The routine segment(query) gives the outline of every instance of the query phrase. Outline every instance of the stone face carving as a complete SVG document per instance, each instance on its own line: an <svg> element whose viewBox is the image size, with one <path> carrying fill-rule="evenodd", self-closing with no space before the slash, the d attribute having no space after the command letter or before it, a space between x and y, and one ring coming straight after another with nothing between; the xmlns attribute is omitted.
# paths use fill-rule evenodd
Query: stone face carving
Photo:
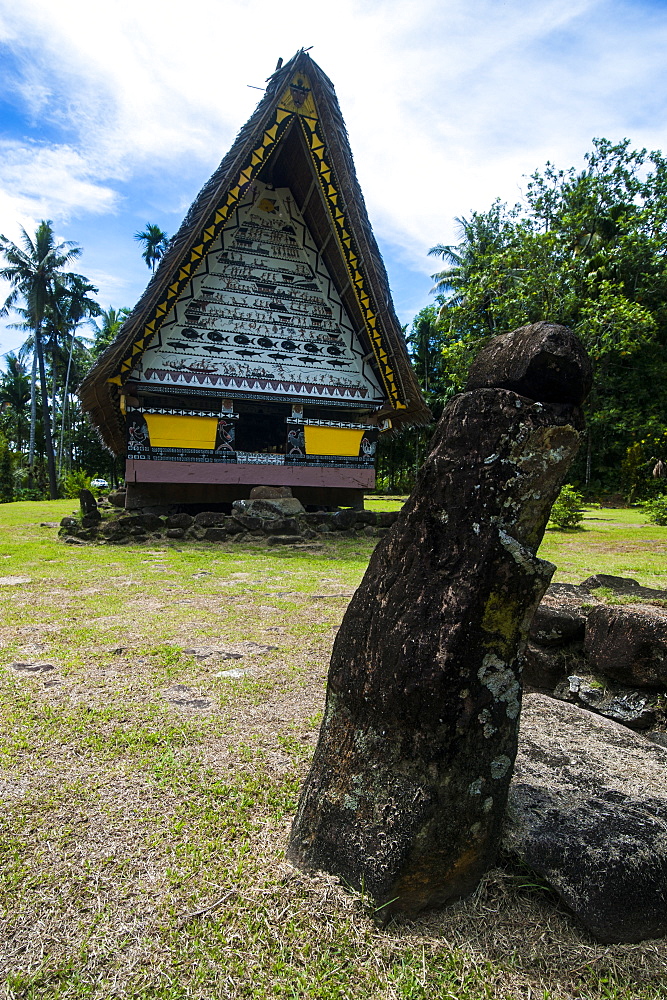
<svg viewBox="0 0 667 1000"><path fill-rule="evenodd" d="M565 327L545 321L520 328L501 337L494 338L472 365L467 385L468 390L489 387L507 388L539 401L555 404L564 403L580 405L592 388L592 368L582 343Z"/></svg>
<svg viewBox="0 0 667 1000"><path fill-rule="evenodd" d="M80 490L79 496L81 512L83 517L88 517L96 521L101 519L101 515L98 508L97 502L91 491L85 488Z"/></svg>
<svg viewBox="0 0 667 1000"><path fill-rule="evenodd" d="M383 914L443 904L470 893L495 857L515 753L521 697L519 658L533 614L551 578L553 567L535 557L553 503L577 449L583 419L575 402L544 404L510 389L487 387L491 377L482 353L477 370L486 370L485 386L459 395L446 407L414 491L395 524L378 547L345 616L332 653L325 714L311 771L305 782L287 854L299 868L327 870L372 896ZM531 373L531 351L544 360L549 350L545 323L495 340L492 357L501 377L516 367L515 346L519 340L523 367ZM587 360L572 334L557 327L559 352L564 342L572 343L561 395L572 399L571 360L578 375L577 403L588 385ZM523 378L524 392L534 384Z"/></svg>

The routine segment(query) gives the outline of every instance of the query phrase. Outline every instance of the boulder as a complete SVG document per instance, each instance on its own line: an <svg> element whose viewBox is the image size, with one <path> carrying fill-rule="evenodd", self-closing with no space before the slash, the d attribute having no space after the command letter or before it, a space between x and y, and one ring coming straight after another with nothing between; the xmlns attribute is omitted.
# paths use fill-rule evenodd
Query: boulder
<svg viewBox="0 0 667 1000"><path fill-rule="evenodd" d="M121 537L126 533L127 527L120 524L118 519L112 519L107 521L106 521L100 526L99 533L103 538L109 539Z"/></svg>
<svg viewBox="0 0 667 1000"><path fill-rule="evenodd" d="M624 727L579 708L535 693L524 697L517 758L509 794L502 846L506 857L537 874L549 884L593 936L603 942L635 942L667 933L667 751Z"/></svg>
<svg viewBox="0 0 667 1000"><path fill-rule="evenodd" d="M567 328L553 323L539 322L518 329L501 337L495 337L480 353L471 367L467 385L467 389L481 389L494 386L508 389L537 401L580 405L589 393L592 385L592 367L585 350L577 337Z"/></svg>
<svg viewBox="0 0 667 1000"><path fill-rule="evenodd" d="M201 528L207 528L224 526L229 519L229 515L219 512L205 511L196 514L193 520L194 525Z"/></svg>
<svg viewBox="0 0 667 1000"><path fill-rule="evenodd" d="M582 670L576 674L571 674L559 682L553 692L553 696L559 699L577 703L590 710L636 730L645 730L656 724L658 720L665 720L658 696L614 684L607 679L586 673L587 663L582 661Z"/></svg>
<svg viewBox="0 0 667 1000"><path fill-rule="evenodd" d="M116 518L111 522L124 531L128 531L132 528L139 526L143 527L142 516L141 514L129 513Z"/></svg>
<svg viewBox="0 0 667 1000"><path fill-rule="evenodd" d="M165 521L163 517L154 513L145 513L145 512L137 516L137 523L148 531L159 531L164 528Z"/></svg>
<svg viewBox="0 0 667 1000"><path fill-rule="evenodd" d="M463 897L472 891L496 854L515 752L521 696L520 657L534 611L550 580L554 567L535 557L552 507L578 446L584 418L577 406L536 402L507 388L484 388L462 393L447 404L411 496L375 550L363 580L349 604L334 645L328 678L326 708L312 767L303 788L287 854L299 868L325 870L372 896L383 918L397 910L411 913ZM572 397L570 381L587 362L577 343L571 360L560 354L561 400ZM494 363L501 379L513 366L516 336L496 337L501 349ZM543 330L535 329L533 352L543 352ZM519 337L522 356L530 357L529 337ZM544 375L557 397L558 375Z"/></svg>
<svg viewBox="0 0 667 1000"><path fill-rule="evenodd" d="M351 508L344 508L331 514L328 523L330 530L346 530L354 527L357 519L357 512Z"/></svg>
<svg viewBox="0 0 667 1000"><path fill-rule="evenodd" d="M185 538L196 541L203 540L207 529L194 523L186 531ZM243 530L242 529L239 525L239 530Z"/></svg>
<svg viewBox="0 0 667 1000"><path fill-rule="evenodd" d="M357 510L355 513L355 521L357 526L376 526L378 522L378 516L377 512L369 510Z"/></svg>
<svg viewBox="0 0 667 1000"><path fill-rule="evenodd" d="M530 638L540 646L564 646L571 642L582 642L586 625L586 614L576 601L565 600L560 596L552 594L547 590L535 614L530 630Z"/></svg>
<svg viewBox="0 0 667 1000"><path fill-rule="evenodd" d="M553 647L543 647L528 641L524 652L522 678L525 686L551 692L565 679L572 668L572 658L566 651Z"/></svg>
<svg viewBox="0 0 667 1000"><path fill-rule="evenodd" d="M190 514L184 513L178 513L169 516L166 520L166 526L170 529L187 529L193 524L194 519Z"/></svg>
<svg viewBox="0 0 667 1000"><path fill-rule="evenodd" d="M229 538L229 534L224 527L210 527L205 530L204 536L205 540L212 542L221 542L225 541Z"/></svg>
<svg viewBox="0 0 667 1000"><path fill-rule="evenodd" d="M250 500L272 500L292 497L292 489L287 486L258 486L252 488L250 492Z"/></svg>
<svg viewBox="0 0 667 1000"><path fill-rule="evenodd" d="M333 516L327 512L317 511L309 511L300 516L304 523L312 527L316 527L326 523L328 518Z"/></svg>
<svg viewBox="0 0 667 1000"><path fill-rule="evenodd" d="M102 516L98 508L94 511L84 515L81 519L81 526L85 529L97 529L102 521Z"/></svg>
<svg viewBox="0 0 667 1000"><path fill-rule="evenodd" d="M298 535L302 533L302 527L297 518L279 518L279 519L264 522L264 531L270 535Z"/></svg>
<svg viewBox="0 0 667 1000"><path fill-rule="evenodd" d="M219 523L219 526L224 528L228 533L229 535L238 536L245 533L244 526L232 515L226 515L223 520Z"/></svg>
<svg viewBox="0 0 667 1000"><path fill-rule="evenodd" d="M656 689L667 688L667 609L648 605L623 606L617 605L599 605L588 614L584 647L593 672L602 674L630 687L634 686Z"/></svg>
<svg viewBox="0 0 667 1000"><path fill-rule="evenodd" d="M596 589L604 588L611 590L617 595L632 598L638 602L655 599L667 600L667 591L642 586L633 579L604 574L596 574L589 577L581 583L580 587L585 589L594 594Z"/></svg>
<svg viewBox="0 0 667 1000"><path fill-rule="evenodd" d="M233 513L238 514L256 516L264 519L289 517L305 515L305 509L298 499L291 497L284 498L240 500L236 501L232 504Z"/></svg>
<svg viewBox="0 0 667 1000"><path fill-rule="evenodd" d="M387 528L392 526L397 521L400 512L396 511L389 512L385 511L376 513L376 519L375 523L379 527Z"/></svg>
<svg viewBox="0 0 667 1000"><path fill-rule="evenodd" d="M592 603L590 594L582 588L564 584L552 584L542 599L533 619L529 633L531 641L541 646L562 646L572 642L581 642L584 638L586 619Z"/></svg>
<svg viewBox="0 0 667 1000"><path fill-rule="evenodd" d="M115 507L124 508L126 500L126 489L119 490L108 493L107 497L108 503Z"/></svg>
<svg viewBox="0 0 667 1000"><path fill-rule="evenodd" d="M266 530L270 530L270 526L279 522L272 520L267 520L254 515L250 515L235 513L232 516L237 523L242 526L245 530L256 533L262 533Z"/></svg>

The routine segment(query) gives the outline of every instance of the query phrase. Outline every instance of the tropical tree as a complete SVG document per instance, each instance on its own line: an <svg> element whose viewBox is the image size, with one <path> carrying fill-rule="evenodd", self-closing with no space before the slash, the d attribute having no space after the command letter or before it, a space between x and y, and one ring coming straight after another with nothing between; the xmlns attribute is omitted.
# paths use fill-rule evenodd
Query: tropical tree
<svg viewBox="0 0 667 1000"><path fill-rule="evenodd" d="M460 218L455 219L461 242L456 246L439 244L429 251L430 255L441 257L448 267L432 276L435 283L432 292L438 296L441 318L446 317L446 310L458 309L458 315L466 314L470 292L470 282L480 272L480 266L491 255L501 253L514 236L511 216L497 199L487 213L473 213L470 219ZM485 272L479 288L475 306L475 322L467 332L482 336L497 334L497 320L491 307L497 290L498 275Z"/></svg>
<svg viewBox="0 0 667 1000"><path fill-rule="evenodd" d="M134 239L144 244L142 256L147 266L154 272L157 265L164 255L168 246L169 238L166 232L161 229L157 224L153 224L147 223L145 229L134 234Z"/></svg>
<svg viewBox="0 0 667 1000"><path fill-rule="evenodd" d="M464 362L463 369L486 338L543 318L569 326L581 337L594 364L595 387L587 405L588 443L580 478L614 488L627 450L634 442L661 434L667 424L667 162L660 152L632 151L628 139L616 144L604 139L595 139L584 170L558 170L551 164L531 176L523 203L509 208L496 201L489 211L461 221L462 241L455 247L441 245L432 249L449 266L435 276L444 363Z"/></svg>
<svg viewBox="0 0 667 1000"><path fill-rule="evenodd" d="M82 351L87 351L81 337L75 336L76 330L83 321L99 315L101 311L99 303L90 296L99 290L80 274L70 274L66 283L61 281L57 282L53 299L48 310L52 328L51 351L53 400L52 411L55 431L57 413L58 369L60 361L65 369L62 385L60 434L58 441L58 476L61 470L64 444L66 414L68 405L70 380L75 345ZM64 367L65 355L68 360Z"/></svg>
<svg viewBox="0 0 667 1000"><path fill-rule="evenodd" d="M95 324L95 333L94 342L91 349L91 356L96 360L110 345L115 339L130 312L125 306L118 309L110 306L107 310L99 310L99 322Z"/></svg>
<svg viewBox="0 0 667 1000"><path fill-rule="evenodd" d="M426 400L436 420L439 419L443 407L451 393L451 384L448 374L448 369L443 351L447 338L447 334L438 321L439 310L434 306L426 306L414 318L410 331L405 337L410 353L412 364Z"/></svg>
<svg viewBox="0 0 667 1000"><path fill-rule="evenodd" d="M13 444L15 450L20 455L23 449L24 438L29 426L28 416L30 405L30 380L27 374L26 367L21 357L11 352L6 355L6 371L0 374L0 406L3 416L4 429L9 442Z"/></svg>
<svg viewBox="0 0 667 1000"><path fill-rule="evenodd" d="M48 408L47 381L42 336L42 330L47 309L54 297L57 283L67 284L69 278L66 269L83 251L70 241L56 243L51 220L41 220L33 239L22 227L20 246L0 234L0 252L4 258L5 266L0 269L0 277L9 283L11 290L0 311L0 315L6 315L10 309L16 309L22 302L26 321L32 331L34 341L33 362L33 376L31 382L31 415L29 465L31 483L34 466L36 419L36 368L39 368L44 437L49 479L49 489L52 500L57 497L57 485L55 460Z"/></svg>

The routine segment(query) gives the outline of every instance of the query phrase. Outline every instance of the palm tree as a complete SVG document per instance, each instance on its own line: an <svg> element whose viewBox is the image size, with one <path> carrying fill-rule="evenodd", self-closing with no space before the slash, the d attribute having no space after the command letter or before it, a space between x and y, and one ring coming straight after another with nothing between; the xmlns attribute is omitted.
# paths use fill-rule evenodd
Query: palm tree
<svg viewBox="0 0 667 1000"><path fill-rule="evenodd" d="M473 213L470 219L455 218L461 241L457 246L439 244L429 250L429 255L440 257L449 266L433 275L434 286L431 290L438 298L440 304L439 321L444 317L448 309L465 305L471 282L481 276L483 291L480 316L489 334L496 334L495 316L490 308L498 292L488 275L488 257L503 250L506 246L512 232L511 222L505 211L504 205L497 199L487 213Z"/></svg>
<svg viewBox="0 0 667 1000"><path fill-rule="evenodd" d="M95 299L90 298L89 293L97 294L98 289L83 276L76 274L70 274L66 285L59 284L56 293L57 309L65 339L69 338L68 360L63 387L61 414L61 426L58 447L58 475L61 471L64 441L64 435L69 385L74 345L82 346L79 338L75 337L75 330L84 319L90 319L103 313L99 304ZM53 362L54 368L53 373L54 395L53 413L55 422L56 372L56 356L54 351Z"/></svg>
<svg viewBox="0 0 667 1000"><path fill-rule="evenodd" d="M169 239L168 235L156 224L147 223L144 232L135 232L134 239L144 244L144 248L142 256L146 264L154 274L157 263L161 260L165 253L168 245Z"/></svg>
<svg viewBox="0 0 667 1000"><path fill-rule="evenodd" d="M115 339L131 310L126 307L116 308L110 306L107 310L100 310L98 315L101 322L95 325L95 339L90 354L96 359L106 350Z"/></svg>
<svg viewBox="0 0 667 1000"><path fill-rule="evenodd" d="M4 257L7 266L0 268L0 278L8 282L12 289L0 311L0 315L6 315L9 309L17 309L20 301L24 303L26 319L34 337L33 376L31 386L31 415L29 465L30 484L32 482L34 463L36 416L36 367L39 366L46 456L48 466L50 495L53 500L57 497L57 486L54 451L49 418L46 376L42 340L42 328L47 307L54 297L57 281L67 283L68 279L65 268L82 253L82 249L69 241L56 244L51 220L41 220L33 240L21 226L21 247L0 234L0 252Z"/></svg>
<svg viewBox="0 0 667 1000"><path fill-rule="evenodd" d="M6 355L6 371L0 374L0 407L7 420L10 437L13 441L17 452L21 453L24 439L23 434L27 426L27 417L30 400L30 381L26 371L26 367L21 358L16 356L12 351Z"/></svg>

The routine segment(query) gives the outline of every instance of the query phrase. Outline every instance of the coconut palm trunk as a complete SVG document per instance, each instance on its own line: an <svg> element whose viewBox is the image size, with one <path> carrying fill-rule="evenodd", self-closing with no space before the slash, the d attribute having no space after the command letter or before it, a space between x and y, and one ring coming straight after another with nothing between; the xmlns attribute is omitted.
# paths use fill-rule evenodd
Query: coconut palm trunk
<svg viewBox="0 0 667 1000"><path fill-rule="evenodd" d="M58 491L53 443L48 402L48 391L43 348L40 331L35 330L35 344L39 369L43 425L49 482L50 499L57 499Z"/></svg>
<svg viewBox="0 0 667 1000"><path fill-rule="evenodd" d="M70 338L70 342L68 358L64 387L61 414L61 425L59 442L58 447L58 475L60 478L62 467L63 452L65 436L65 428L66 412L68 405L68 401L69 383L74 342L74 335L72 331Z"/></svg>
<svg viewBox="0 0 667 1000"><path fill-rule="evenodd" d="M31 376L30 419L29 449L28 462L28 488L32 490L34 483L34 468L35 446L36 422L36 393L37 371L37 352L33 345L33 352Z"/></svg>

